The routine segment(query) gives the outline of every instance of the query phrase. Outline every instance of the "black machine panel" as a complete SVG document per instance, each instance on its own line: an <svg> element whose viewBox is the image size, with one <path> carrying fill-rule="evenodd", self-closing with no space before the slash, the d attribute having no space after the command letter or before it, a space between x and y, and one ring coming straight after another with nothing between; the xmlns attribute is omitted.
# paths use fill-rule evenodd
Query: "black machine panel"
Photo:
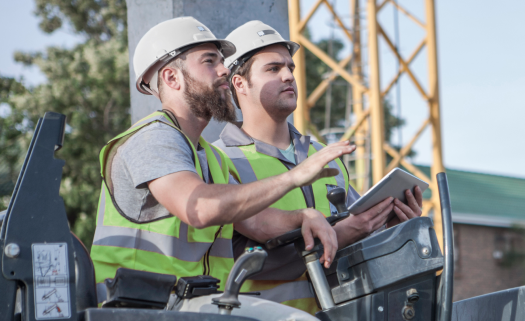
<svg viewBox="0 0 525 321"><path fill-rule="evenodd" d="M21 315L24 320L32 320L55 317L65 320L77 320L75 273L74 244L70 233L63 201L59 195L59 191L64 161L54 158L54 152L62 146L64 136L65 116L61 114L48 112L38 123L22 169L16 184L5 218L1 233L2 244L13 251L2 251L2 268L3 278L23 284L23 299L25 308ZM10 300L12 293L7 293L0 300Z"/></svg>
<svg viewBox="0 0 525 321"><path fill-rule="evenodd" d="M334 308L318 312L315 316L323 321L355 321L359 320L370 321L429 321L434 320L435 308L434 310L435 294L435 277L431 275L408 280L386 288L376 293L371 294L339 304Z"/></svg>
<svg viewBox="0 0 525 321"><path fill-rule="evenodd" d="M325 269L325 273L331 285L333 298L336 304L375 292L390 285L425 274L434 274L443 267L443 258L439 248L431 220L426 217L410 220L361 241L338 251L335 262L330 269Z"/></svg>
<svg viewBox="0 0 525 321"><path fill-rule="evenodd" d="M106 306L113 304L114 307L98 308L93 264L87 251L80 240L70 232L63 201L59 194L60 185L64 161L54 158L54 152L61 148L64 136L65 115L49 112L38 123L7 210L0 212L0 222L1 226L0 241L2 272L0 279L0 320L12 321L53 320L92 320L103 321L181 320L216 321L227 320L248 321L256 319L236 316L159 310L165 307L176 280L176 276L122 269L115 279L108 279L106 283L109 295ZM206 284L192 282L192 296L216 292L218 280L212 278ZM143 309L120 308L125 305L139 306ZM17 298L17 291L23 295ZM15 314L16 308L22 312Z"/></svg>

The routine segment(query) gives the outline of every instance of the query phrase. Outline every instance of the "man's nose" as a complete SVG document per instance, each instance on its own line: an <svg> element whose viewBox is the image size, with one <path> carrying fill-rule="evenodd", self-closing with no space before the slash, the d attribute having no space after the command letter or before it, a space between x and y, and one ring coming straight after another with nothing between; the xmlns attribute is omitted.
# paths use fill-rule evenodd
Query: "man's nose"
<svg viewBox="0 0 525 321"><path fill-rule="evenodd" d="M295 79L293 74L289 68L282 68L283 72L282 78L283 82L293 82Z"/></svg>
<svg viewBox="0 0 525 321"><path fill-rule="evenodd" d="M226 67L225 67L223 63L220 63L218 69L219 67L218 73L219 77L227 77L229 76L231 71Z"/></svg>

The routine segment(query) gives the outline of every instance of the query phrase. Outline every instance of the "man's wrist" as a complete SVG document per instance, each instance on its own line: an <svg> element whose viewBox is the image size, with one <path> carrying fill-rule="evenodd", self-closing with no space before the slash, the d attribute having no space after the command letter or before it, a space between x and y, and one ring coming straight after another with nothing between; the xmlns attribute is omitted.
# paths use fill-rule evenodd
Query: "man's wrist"
<svg viewBox="0 0 525 321"><path fill-rule="evenodd" d="M288 171L278 176L279 180L278 184L282 184L282 186L284 186L287 191L289 191L300 186L297 185L294 179L294 175L293 175L292 171Z"/></svg>
<svg viewBox="0 0 525 321"><path fill-rule="evenodd" d="M350 217L335 225L339 225L344 239L345 246L352 244L356 242L369 236L371 232L366 229L360 224L356 224L357 222L353 221L358 218L354 215L351 215Z"/></svg>
<svg viewBox="0 0 525 321"><path fill-rule="evenodd" d="M297 215L297 219L298 227L301 227L308 218L308 213L309 209L307 208L303 208L305 209L301 209L294 211Z"/></svg>

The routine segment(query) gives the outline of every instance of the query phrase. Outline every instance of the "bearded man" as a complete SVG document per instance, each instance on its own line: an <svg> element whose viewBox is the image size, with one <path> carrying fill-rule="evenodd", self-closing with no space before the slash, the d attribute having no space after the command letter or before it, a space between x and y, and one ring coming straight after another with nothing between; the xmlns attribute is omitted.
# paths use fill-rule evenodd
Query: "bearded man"
<svg viewBox="0 0 525 321"><path fill-rule="evenodd" d="M347 142L332 145L287 173L249 184L237 185L227 184L230 178L226 159L220 151L206 142L200 135L212 117L220 121L234 121L234 114L227 78L230 72L223 64L224 57L235 53L235 48L230 42L218 39L201 23L189 16L166 21L149 30L136 47L134 58L134 66L137 77L137 88L141 93L154 95L161 100L163 109L146 117L112 140L102 149L100 157L103 182L98 211L96 231L91 254L94 263L98 288L103 291L103 280L114 277L118 267L175 275L179 277L202 275L210 275L225 283L234 261L231 241L234 222L242 221L259 213L265 219L276 223L280 228L265 230L265 237L269 239L301 226L309 250L313 245L313 238L317 237L323 242L325 253L323 259L327 268L334 257L337 249L336 234L320 213L311 209L298 210L283 218L282 211L266 209L288 192L322 178L336 175L338 170L323 167L334 159L354 150Z"/></svg>

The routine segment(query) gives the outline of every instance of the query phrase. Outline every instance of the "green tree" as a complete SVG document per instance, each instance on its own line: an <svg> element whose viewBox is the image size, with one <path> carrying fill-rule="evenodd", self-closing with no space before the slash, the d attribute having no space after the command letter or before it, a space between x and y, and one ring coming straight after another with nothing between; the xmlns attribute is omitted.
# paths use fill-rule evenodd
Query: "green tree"
<svg viewBox="0 0 525 321"><path fill-rule="evenodd" d="M64 199L69 222L72 229L89 248L92 241L101 182L98 154L104 143L130 126L129 64L128 59L126 9L125 1L111 0L81 0L77 1L59 0L46 1L36 0L37 8L35 14L41 19L40 28L49 34L60 28L69 28L86 39L71 49L51 47L42 52L25 53L15 52L15 60L26 65L37 66L47 78L46 82L34 87L24 86L24 81L1 76L0 98L9 111L0 118L0 163L10 164L8 174L12 184L17 165L22 161L36 121L48 110L67 115L67 126L64 146L56 155L66 161L61 188L61 195ZM7 206L4 201L0 206Z"/></svg>
<svg viewBox="0 0 525 321"><path fill-rule="evenodd" d="M19 171L19 163L20 155L24 154L24 137L22 126L24 118L22 113L16 110L12 111L7 103L13 96L24 94L26 90L24 86L14 78L6 77L0 77L0 113L0 123L0 211L6 208Z"/></svg>

